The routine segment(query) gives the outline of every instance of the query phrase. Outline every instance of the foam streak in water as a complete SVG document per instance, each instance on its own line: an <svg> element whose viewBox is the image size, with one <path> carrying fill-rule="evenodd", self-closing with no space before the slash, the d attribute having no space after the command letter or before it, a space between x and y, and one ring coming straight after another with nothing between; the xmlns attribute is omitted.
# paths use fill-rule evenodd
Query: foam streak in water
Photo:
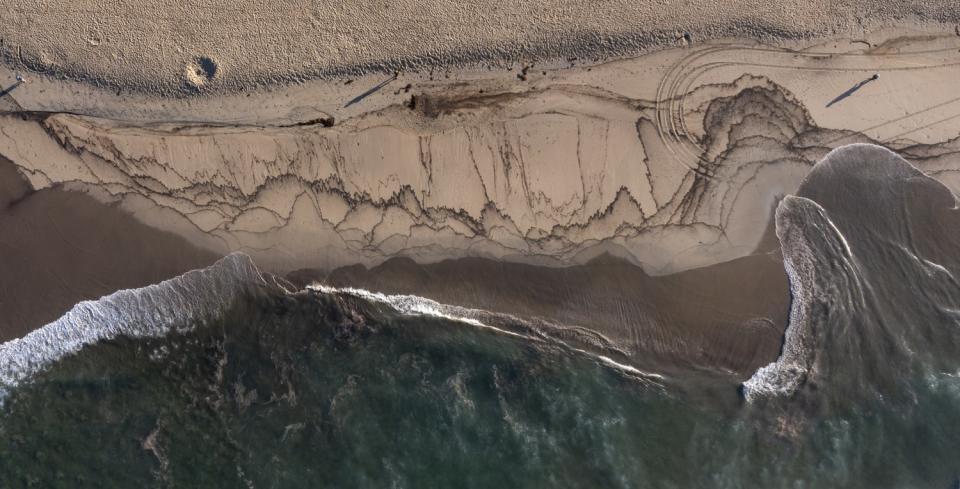
<svg viewBox="0 0 960 489"><path fill-rule="evenodd" d="M351 295L371 301L387 304L400 313L408 315L421 315L441 318L495 331L496 333L519 338L526 340L539 342L549 340L556 342L561 342L554 338L546 336L538 337L514 332L488 324L478 319L493 314L486 311L439 303L433 300L413 295L391 295L354 288L338 288L315 284L307 287L327 294L343 293ZM640 378L644 380L663 380L663 376L642 371L632 366L623 364L615 361L609 357L589 352L579 348L571 349L595 359L604 365Z"/></svg>
<svg viewBox="0 0 960 489"><path fill-rule="evenodd" d="M870 330L852 330L858 322L849 318L864 316L859 311L876 311L877 303L867 306L865 294L874 294L869 276L884 268L890 250L884 251L885 246L902 252L930 278L933 272L952 280L952 274L942 266L916 255L903 241L909 238L908 225L900 216L909 212L906 182L932 182L941 199L950 195L949 190L926 177L917 169L888 149L869 144L854 144L835 149L816 165L797 192L802 196L788 196L779 204L776 214L776 228L791 289L792 303L782 351L778 360L760 369L742 385L744 397L749 401L762 397L792 395L802 384L830 377L826 370L842 363L849 370L868 365L868 361L884 362L876 353L883 350L887 356L892 350L881 345L893 333L877 318L869 320ZM865 221L861 212L867 206L879 217ZM848 233L859 244L856 256L844 233ZM897 295L887 291L885 301ZM896 334L903 334L903 327L898 325ZM825 208L845 231L836 225ZM815 307L819 317L812 317ZM892 280L880 274L881 280ZM857 360L857 365L844 363Z"/></svg>
<svg viewBox="0 0 960 489"><path fill-rule="evenodd" d="M493 330L498 333L530 340L539 341L539 339L486 324L474 318L480 315L481 311L462 307L442 304L427 298L410 295L391 295L354 288L336 288L323 285L311 285L307 287L327 294L342 293L355 296L370 301L386 304L402 314L409 315L421 315L435 317L468 324L474 326Z"/></svg>

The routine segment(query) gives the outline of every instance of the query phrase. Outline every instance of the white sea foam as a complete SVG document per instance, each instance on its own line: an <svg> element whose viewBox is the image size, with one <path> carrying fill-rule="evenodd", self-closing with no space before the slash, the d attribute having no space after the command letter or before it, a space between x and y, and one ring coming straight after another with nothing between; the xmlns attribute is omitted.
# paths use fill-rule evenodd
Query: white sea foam
<svg viewBox="0 0 960 489"><path fill-rule="evenodd" d="M61 359L93 344L122 336L136 338L162 337L173 331L187 331L199 322L219 319L232 306L242 293L265 281L250 258L242 253L233 253L204 269L191 271L169 280L137 289L121 290L96 300L80 302L60 318L20 338L0 344L0 402L5 389L16 386L49 367ZM353 288L338 289L320 285L307 287L326 293L345 293L370 301L386 304L402 314L436 317L494 331L499 334L539 342L547 337L524 334L493 326L478 319L490 314L485 311L444 304L425 298L411 295L390 295ZM600 360L606 365L638 375L654 378L660 377L614 361L610 358L575 349Z"/></svg>
<svg viewBox="0 0 960 489"><path fill-rule="evenodd" d="M811 317L814 301L823 299L817 289L817 262L823 260L835 260L856 275L859 268L848 242L820 205L805 197L789 196L781 201L776 210L776 229L784 260L784 267L789 280L791 295L791 302L788 325L785 332L781 355L776 361L760 369L743 384L743 395L748 402L762 397L787 396L795 392L813 368L815 349L824 346L816 344ZM818 232L821 250L815 251L809 239Z"/></svg>
<svg viewBox="0 0 960 489"><path fill-rule="evenodd" d="M441 318L466 324L476 327L492 330L497 333L519 338L530 341L546 341L541 337L522 334L487 324L476 318L492 315L486 311L445 304L423 297L411 295L391 295L354 288L337 288L324 285L315 284L307 287L328 294L342 293L385 304L390 306L399 313L409 315L421 315ZM651 380L664 380L663 376L642 371L632 366L620 363L608 357L578 348L571 348L572 350L592 358L609 367L640 377ZM552 341L559 342L561 341L551 337Z"/></svg>
<svg viewBox="0 0 960 489"><path fill-rule="evenodd" d="M311 284L306 288L329 294L342 293L362 298L366 300L385 304L390 306L399 313L409 315L421 315L439 318L464 323L473 326L492 330L500 334L522 338L526 340L541 341L539 338L510 331L486 324L477 319L487 312L458 306L443 304L427 298L411 295L391 295L350 287L338 288L317 284Z"/></svg>
<svg viewBox="0 0 960 489"><path fill-rule="evenodd" d="M633 374L660 380L665 378L661 375L642 371L632 366L620 363L608 357L601 355L595 355L595 357L605 364L613 368L619 369Z"/></svg>
<svg viewBox="0 0 960 489"><path fill-rule="evenodd" d="M223 314L250 284L264 281L250 258L242 254L231 254L205 269L191 271L160 283L136 289L122 290L96 300L80 302L60 318L20 338L0 344L0 390L15 386L44 370L60 359L76 352L88 345L118 337L161 337L174 330L187 330L198 321L215 319Z"/></svg>
<svg viewBox="0 0 960 489"><path fill-rule="evenodd" d="M580 349L574 349L577 351L597 360L602 364L614 369L619 370L628 374L642 378L645 380L661 381L665 380L664 376L648 372L642 371L633 366L621 363L618 362L604 355L596 354Z"/></svg>
<svg viewBox="0 0 960 489"><path fill-rule="evenodd" d="M793 394L810 367L811 330L810 313L813 297L810 288L814 285L816 256L804 235L803 226L815 224L803 218L818 214L826 221L823 209L813 201L800 197L788 196L781 201L776 210L776 228L784 259L784 265L789 281L791 293L791 305L782 353L776 361L760 369L743 384L743 394L748 402L763 397ZM845 240L840 240L845 250L849 250ZM830 230L840 233L831 223Z"/></svg>

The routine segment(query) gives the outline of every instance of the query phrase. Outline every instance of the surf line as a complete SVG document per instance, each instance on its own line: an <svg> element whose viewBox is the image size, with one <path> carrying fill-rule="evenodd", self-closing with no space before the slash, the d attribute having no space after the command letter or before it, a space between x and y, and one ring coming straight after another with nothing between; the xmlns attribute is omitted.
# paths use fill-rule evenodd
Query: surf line
<svg viewBox="0 0 960 489"><path fill-rule="evenodd" d="M638 377L643 381L650 381L657 382L665 380L664 376L658 374L642 371L630 365L620 363L606 356L570 346L558 339L548 336L542 338L518 333L484 323L467 315L482 316L486 311L439 303L431 299L413 295L391 295L350 287L338 288L320 284L311 284L305 288L327 294L345 294L385 304L402 314L410 316L421 315L441 318L470 325L476 327L492 330L496 333L542 343L546 340L560 344L575 352L579 353L596 360L603 365ZM454 311L461 314L453 314L446 311Z"/></svg>
<svg viewBox="0 0 960 489"><path fill-rule="evenodd" d="M602 364L610 368L621 371L631 376L638 377L644 382L650 382L657 384L665 380L665 377L659 374L642 371L630 365L620 363L606 356L589 352L585 350L577 348L573 348L574 350L598 361Z"/></svg>
<svg viewBox="0 0 960 489"><path fill-rule="evenodd" d="M174 331L188 331L193 329L197 322L218 320L248 291L258 284L266 283L249 256L239 253L232 253L206 268L189 271L179 276L140 288L119 290L99 299L79 302L58 319L21 337L0 344L0 405L7 390L16 387L65 357L76 353L88 346L119 337L140 338L160 338Z"/></svg>
<svg viewBox="0 0 960 489"><path fill-rule="evenodd" d="M455 310L468 314L480 315L483 311L443 304L427 298L411 295L390 295L351 287L339 288L316 284L312 284L305 287L310 290L315 290L327 294L334 294L341 293L388 305L398 312L407 316L420 315L429 316L464 323L473 326L492 330L500 334L538 342L543 342L541 338L526 335L489 325L470 317L445 312L444 309Z"/></svg>

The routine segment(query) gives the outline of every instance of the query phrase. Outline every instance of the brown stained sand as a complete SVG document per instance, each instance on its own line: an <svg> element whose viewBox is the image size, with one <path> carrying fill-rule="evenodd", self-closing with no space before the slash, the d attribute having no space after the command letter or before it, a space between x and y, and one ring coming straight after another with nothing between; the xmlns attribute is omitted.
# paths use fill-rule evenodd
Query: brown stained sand
<svg viewBox="0 0 960 489"><path fill-rule="evenodd" d="M20 336L59 317L79 301L96 299L120 289L146 286L212 263L219 257L209 252L195 248L177 236L147 227L120 209L101 203L82 193L51 189L29 192L25 184L15 173L9 161L0 158L0 290L0 342Z"/></svg>
<svg viewBox="0 0 960 489"><path fill-rule="evenodd" d="M906 20L931 24L956 22L960 16L954 0L844 0L840 1L692 0L582 2L574 0L463 2L453 0L325 1L275 0L183 2L178 0L123 1L119 0L77 0L69 2L21 0L5 9L0 17L0 47L11 61L35 70L103 82L119 88L176 91L196 80L208 88L241 89L278 80L299 80L319 75L375 70L447 68L474 62L504 66L526 62L575 58L581 61L636 54L650 48L701 42L718 36L750 38L767 42L816 35L862 35L865 30ZM216 58L229 73L211 87L206 76L183 68L201 56Z"/></svg>

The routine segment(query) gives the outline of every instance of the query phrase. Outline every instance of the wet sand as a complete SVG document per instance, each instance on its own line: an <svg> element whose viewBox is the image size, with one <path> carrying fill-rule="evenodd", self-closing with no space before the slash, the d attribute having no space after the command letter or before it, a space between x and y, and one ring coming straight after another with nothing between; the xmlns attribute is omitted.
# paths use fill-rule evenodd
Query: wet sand
<svg viewBox="0 0 960 489"><path fill-rule="evenodd" d="M613 257L603 256L583 265L560 268L507 263L477 258L469 258L422 265L405 258L392 259L372 269L356 266L337 269L327 274L306 269L294 272L286 277L298 285L317 283L338 287L357 287L389 294L412 294L445 303L544 320L553 325L582 327L599 333L627 352L635 363L646 366L718 369L746 376L777 358L789 307L788 287L779 253L753 255L725 263L659 277L650 277L641 268Z"/></svg>
<svg viewBox="0 0 960 489"><path fill-rule="evenodd" d="M9 438L0 465L24 483L69 478L197 482L200 472L214 485L268 485L297 476L433 487L468 477L492 488L561 480L586 487L649 482L653 486L755 485L945 487L956 482L956 427L958 325L956 199L960 186L960 12L955 1L764 2L760 1L569 2L287 2L129 2L82 0L66 5L24 0L0 15L0 325L0 401ZM315 447L337 454L318 471ZM208 264L229 252L216 266L136 290ZM321 287L292 290L315 283L398 295Z"/></svg>
<svg viewBox="0 0 960 489"><path fill-rule="evenodd" d="M0 342L21 336L56 319L80 301L95 299L118 290L145 286L213 263L218 256L190 245L181 238L146 226L116 207L103 204L83 193L49 189L33 192L15 172L9 161L0 158L0 246L3 258L0 262Z"/></svg>

